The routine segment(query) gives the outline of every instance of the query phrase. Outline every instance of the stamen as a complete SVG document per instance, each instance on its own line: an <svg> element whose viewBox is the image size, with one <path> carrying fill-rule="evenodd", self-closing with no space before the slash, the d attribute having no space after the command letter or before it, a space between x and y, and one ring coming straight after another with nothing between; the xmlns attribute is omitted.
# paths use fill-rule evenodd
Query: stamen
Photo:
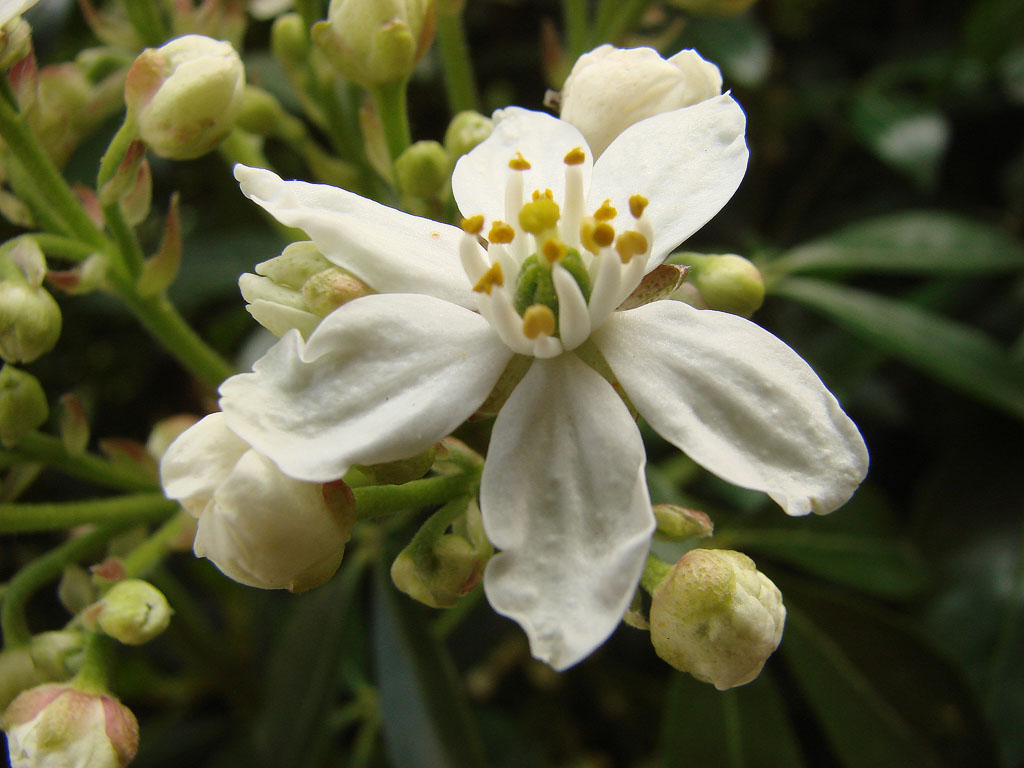
<svg viewBox="0 0 1024 768"><path fill-rule="evenodd" d="M541 248L541 253L549 264L553 264L563 258L568 251L566 244L557 238L547 238L544 242Z"/></svg>
<svg viewBox="0 0 1024 768"><path fill-rule="evenodd" d="M585 201L583 165L585 159L585 155L582 149L578 147L569 152L565 157L565 191L563 201L563 220L562 235L571 247L578 249L582 246L579 239L579 223L583 217Z"/></svg>
<svg viewBox="0 0 1024 768"><path fill-rule="evenodd" d="M553 191L549 188L545 189L543 193L539 190L534 190L532 194L532 200L537 201L538 199L545 198L553 200Z"/></svg>
<svg viewBox="0 0 1024 768"><path fill-rule="evenodd" d="M615 247L623 264L628 264L634 256L646 253L648 249L648 241L646 237L639 232L632 230L621 233L615 243Z"/></svg>
<svg viewBox="0 0 1024 768"><path fill-rule="evenodd" d="M483 292L490 295L493 287L496 286L500 287L504 285L504 281L502 269L500 263L494 263L475 284L472 291L479 293Z"/></svg>
<svg viewBox="0 0 1024 768"><path fill-rule="evenodd" d="M565 164L571 166L582 164L587 157L581 147L576 147L571 150L565 155L564 160Z"/></svg>
<svg viewBox="0 0 1024 768"><path fill-rule="evenodd" d="M483 228L484 220L484 215L476 215L471 217L462 219L461 227L465 233L472 235L479 235Z"/></svg>
<svg viewBox="0 0 1024 768"><path fill-rule="evenodd" d="M607 223L598 221L593 217L586 217L581 220L580 227L580 238L583 245L590 252L596 254L604 247L611 245L615 237L614 229Z"/></svg>
<svg viewBox="0 0 1024 768"><path fill-rule="evenodd" d="M521 153L517 151L516 155L509 161L509 166L512 170L521 171L529 170L531 168L531 164L525 159Z"/></svg>
<svg viewBox="0 0 1024 768"><path fill-rule="evenodd" d="M522 329L525 336L532 340L542 335L547 336L553 336L555 328L555 315L549 307L541 304L536 304L527 308L523 316Z"/></svg>
<svg viewBox="0 0 1024 768"><path fill-rule="evenodd" d="M521 208L518 216L519 224L524 231L536 235L554 228L560 217L559 207L552 199L545 197L539 197L532 202L526 204Z"/></svg>
<svg viewBox="0 0 1024 768"><path fill-rule="evenodd" d="M642 215L649 201L641 195L637 194L629 197L629 206L631 215L636 219L639 219Z"/></svg>
<svg viewBox="0 0 1024 768"><path fill-rule="evenodd" d="M515 232L514 228L505 222L499 221L494 221L487 237L488 242L494 244L507 244L512 242L514 238Z"/></svg>
<svg viewBox="0 0 1024 768"><path fill-rule="evenodd" d="M610 200L605 200L599 208L594 212L593 217L599 221L609 221L613 219L617 216L617 210L610 204Z"/></svg>

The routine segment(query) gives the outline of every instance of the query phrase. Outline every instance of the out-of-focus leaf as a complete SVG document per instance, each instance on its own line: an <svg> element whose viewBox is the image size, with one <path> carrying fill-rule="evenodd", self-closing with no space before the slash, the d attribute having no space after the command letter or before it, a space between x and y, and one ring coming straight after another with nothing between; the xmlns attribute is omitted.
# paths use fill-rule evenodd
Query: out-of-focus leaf
<svg viewBox="0 0 1024 768"><path fill-rule="evenodd" d="M910 304L851 288L809 279L789 278L775 285L774 293L797 301L829 316L841 326L875 346L954 388L1024 419L1024 375L1012 362L1008 353L984 334L972 328L922 310Z"/></svg>
<svg viewBox="0 0 1024 768"><path fill-rule="evenodd" d="M1024 0L976 0L970 7L962 26L965 44L970 53L992 63L1012 47L1020 43L1020 33L1024 25Z"/></svg>
<svg viewBox="0 0 1024 768"><path fill-rule="evenodd" d="M298 768L317 765L329 733L323 726L330 710L337 706L337 671L343 655L342 631L348 611L365 570L359 561L351 558L327 585L295 598L290 616L283 629L266 667L264 700L253 730L253 750L259 766L279 766L283 762Z"/></svg>
<svg viewBox="0 0 1024 768"><path fill-rule="evenodd" d="M747 87L755 87L764 81L769 72L772 58L772 50L769 37L753 16L749 14L731 18L691 17L687 23L683 45L696 48L702 55L719 66L728 82Z"/></svg>
<svg viewBox="0 0 1024 768"><path fill-rule="evenodd" d="M481 741L451 659L423 617L421 607L394 587L383 563L378 567L375 587L373 636L382 728L392 764L404 768L483 768L486 764Z"/></svg>
<svg viewBox="0 0 1024 768"><path fill-rule="evenodd" d="M800 768L804 765L792 724L787 716L782 698L771 676L766 671L754 682L742 687L722 692L683 673L673 675L663 712L661 731L661 768L688 768L695 765L704 768L743 768L751 765L760 768Z"/></svg>
<svg viewBox="0 0 1024 768"><path fill-rule="evenodd" d="M773 575L786 597L788 616L782 648L788 667L807 699L841 763L848 768L900 768L911 765L950 768L997 765L995 750L974 698L959 673L915 633L887 613L848 598L834 590L813 588L796 580Z"/></svg>
<svg viewBox="0 0 1024 768"><path fill-rule="evenodd" d="M790 250L770 264L770 270L777 274L826 272L851 270L881 272L932 273L983 273L1024 268L1024 245L997 227L959 215L935 211L910 211L880 217L857 223Z"/></svg>

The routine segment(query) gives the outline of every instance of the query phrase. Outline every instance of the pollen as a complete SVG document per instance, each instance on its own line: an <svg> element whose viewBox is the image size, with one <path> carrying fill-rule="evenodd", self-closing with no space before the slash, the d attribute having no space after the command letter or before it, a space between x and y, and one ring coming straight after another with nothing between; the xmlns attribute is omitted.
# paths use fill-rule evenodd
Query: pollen
<svg viewBox="0 0 1024 768"><path fill-rule="evenodd" d="M522 156L521 152L517 152L515 156L509 161L509 166L512 170L521 171L527 170L531 168L531 164Z"/></svg>
<svg viewBox="0 0 1024 768"><path fill-rule="evenodd" d="M609 221L613 219L617 216L617 210L610 204L610 200L605 200L599 208L594 212L593 217L599 221Z"/></svg>
<svg viewBox="0 0 1024 768"><path fill-rule="evenodd" d="M476 215L471 217L462 219L461 227L465 233L472 235L479 235L483 228L484 220L483 215Z"/></svg>
<svg viewBox="0 0 1024 768"><path fill-rule="evenodd" d="M580 224L580 240L584 247L592 253L597 254L601 249L610 245L614 242L615 234L613 227L604 221L599 221L594 217L584 217Z"/></svg>
<svg viewBox="0 0 1024 768"><path fill-rule="evenodd" d="M541 335L552 336L554 332L556 320L553 311L548 307L542 304L535 304L528 307L523 315L522 329L525 336L532 340Z"/></svg>
<svg viewBox="0 0 1024 768"><path fill-rule="evenodd" d="M519 222L522 229L527 232L536 235L554 228L560 217L559 206L550 198L543 196L536 199L522 207L519 214Z"/></svg>
<svg viewBox="0 0 1024 768"><path fill-rule="evenodd" d="M500 263L495 262L488 270L477 282L473 287L474 292L490 295L494 286L502 287L504 284L503 274Z"/></svg>
<svg viewBox="0 0 1024 768"><path fill-rule="evenodd" d="M585 154L581 147L575 147L566 154L564 158L564 163L567 165L581 165L585 160Z"/></svg>
<svg viewBox="0 0 1024 768"><path fill-rule="evenodd" d="M532 200L536 201L537 200L543 197L553 200L554 197L552 189L545 189L543 193L539 190L534 190L532 194Z"/></svg>
<svg viewBox="0 0 1024 768"><path fill-rule="evenodd" d="M638 231L630 230L621 234L616 241L615 247L623 264L628 264L634 256L646 253L648 249L648 242L646 237Z"/></svg>
<svg viewBox="0 0 1024 768"><path fill-rule="evenodd" d="M557 261L559 261L568 253L568 248L564 242L556 238L549 238L543 242L541 250L542 254L549 264L553 264Z"/></svg>
<svg viewBox="0 0 1024 768"><path fill-rule="evenodd" d="M493 222L489 233L487 237L488 242L499 244L507 244L512 242L514 238L515 232L514 228L505 222L500 221Z"/></svg>
<svg viewBox="0 0 1024 768"><path fill-rule="evenodd" d="M631 215L636 219L640 218L649 202L644 196L638 194L630 196L629 200L629 206Z"/></svg>

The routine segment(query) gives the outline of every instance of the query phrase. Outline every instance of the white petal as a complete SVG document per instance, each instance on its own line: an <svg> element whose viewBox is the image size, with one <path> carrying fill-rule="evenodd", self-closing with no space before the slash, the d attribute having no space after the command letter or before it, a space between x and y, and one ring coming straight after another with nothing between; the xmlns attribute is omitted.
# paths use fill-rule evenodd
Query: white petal
<svg viewBox="0 0 1024 768"><path fill-rule="evenodd" d="M246 305L246 309L257 322L276 336L280 337L290 329L297 329L304 338L308 337L322 319L318 315L302 310L265 300L255 300Z"/></svg>
<svg viewBox="0 0 1024 768"><path fill-rule="evenodd" d="M867 473L868 453L858 430L807 363L782 341L753 323L731 314L696 309L677 301L663 300L613 315L593 338L636 408L659 433L707 469L727 481L743 487L765 491L791 515L831 512L847 501Z"/></svg>
<svg viewBox="0 0 1024 768"><path fill-rule="evenodd" d="M168 448L160 461L160 475L165 494L170 498L177 500L192 514L198 517L212 497L216 488L229 473L241 456L249 450L249 445L227 427L222 412L208 415L181 434Z"/></svg>
<svg viewBox="0 0 1024 768"><path fill-rule="evenodd" d="M471 288L463 272L458 254L462 231L454 227L404 213L335 187L298 181L284 181L270 171L236 164L234 172L244 194L266 210L283 224L303 229L326 258L355 275L380 293L408 292L428 294L471 308L475 306Z"/></svg>
<svg viewBox="0 0 1024 768"><path fill-rule="evenodd" d="M585 139L575 127L548 114L515 107L510 107L495 113L496 126L491 135L457 162L452 179L453 194L463 216L483 214L488 222L505 219L505 192L510 160L519 152L532 166L525 173L524 183L527 200L534 189L551 189L556 201L563 199L565 184L565 154L579 146L588 154L583 164L584 188L589 183L592 161Z"/></svg>
<svg viewBox="0 0 1024 768"><path fill-rule="evenodd" d="M586 300L576 280L564 267L556 263L552 270L552 277L559 304L559 326L561 342L566 350L573 350L589 337L591 330L590 317Z"/></svg>
<svg viewBox="0 0 1024 768"><path fill-rule="evenodd" d="M462 423L486 398L513 353L496 336L484 318L457 305L417 294L378 294L355 299L327 316L304 344L296 331L286 335L254 366L254 372L231 377L221 387L221 406L230 427L296 479L324 482L340 478L353 463L375 464L404 458L426 449Z"/></svg>
<svg viewBox="0 0 1024 768"><path fill-rule="evenodd" d="M605 641L620 621L634 593L645 559L654 523L644 475L645 453L639 433L625 406L609 384L574 355L565 354L552 360L536 360L497 416L482 480L481 503L486 535L501 552L489 562L483 582L493 609L517 621L528 635L533 655L560 670L577 663Z"/></svg>
<svg viewBox="0 0 1024 768"><path fill-rule="evenodd" d="M586 210L594 210L607 198L619 212L614 224L618 230L632 227L628 204L630 195L639 194L650 200L645 212L653 226L655 237L648 269L660 264L671 250L699 229L717 213L733 195L745 172L748 156L744 137L745 117L739 105L728 95L722 95L689 107L657 115L632 125L616 138L595 164Z"/></svg>

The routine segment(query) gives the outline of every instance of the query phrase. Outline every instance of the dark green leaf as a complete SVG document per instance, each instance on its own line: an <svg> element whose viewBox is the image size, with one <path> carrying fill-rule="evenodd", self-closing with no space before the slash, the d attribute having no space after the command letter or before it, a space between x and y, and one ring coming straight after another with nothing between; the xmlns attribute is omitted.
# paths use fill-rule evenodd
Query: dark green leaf
<svg viewBox="0 0 1024 768"><path fill-rule="evenodd" d="M981 273L1024 268L1024 245L996 227L970 218L937 211L911 211L880 217L857 223L790 250L769 266L775 274L824 272L844 270L927 273Z"/></svg>
<svg viewBox="0 0 1024 768"><path fill-rule="evenodd" d="M841 326L875 346L954 388L1024 419L1024 375L1013 365L1007 352L986 336L972 328L922 310L912 305L859 290L816 280L789 278L775 286L776 293L804 304L830 317Z"/></svg>

